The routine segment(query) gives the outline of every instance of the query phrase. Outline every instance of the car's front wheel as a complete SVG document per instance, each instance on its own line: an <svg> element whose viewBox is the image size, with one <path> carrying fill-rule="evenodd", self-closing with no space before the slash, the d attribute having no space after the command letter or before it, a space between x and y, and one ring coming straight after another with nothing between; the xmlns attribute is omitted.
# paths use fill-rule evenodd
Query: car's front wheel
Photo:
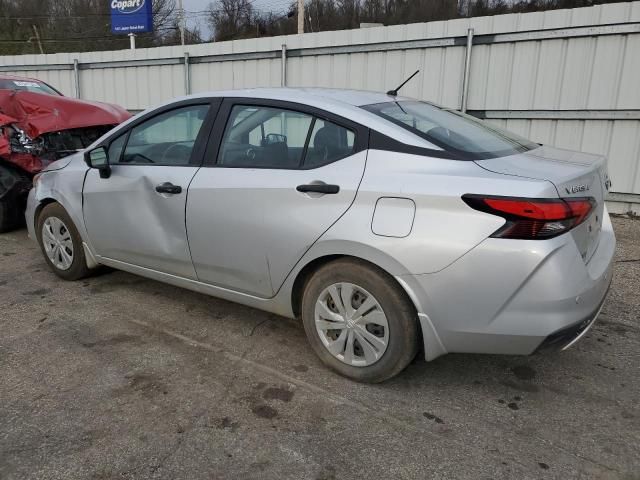
<svg viewBox="0 0 640 480"><path fill-rule="evenodd" d="M36 234L46 261L55 274L66 280L77 280L87 276L90 271L87 266L81 238L74 224L65 209L58 202L44 206L38 217L36 228Z"/></svg>
<svg viewBox="0 0 640 480"><path fill-rule="evenodd" d="M24 174L15 169L2 164L2 159L0 159L0 190L3 194L0 200L0 233L8 232L24 225L24 213L26 202L27 193L31 187L31 180Z"/></svg>
<svg viewBox="0 0 640 480"><path fill-rule="evenodd" d="M386 273L364 262L352 259L341 259L327 264L316 271L306 284L302 301L302 318L307 336L314 351L326 365L343 375L358 381L375 383L391 378L403 370L415 356L418 348L418 329L415 309L397 283Z"/></svg>
<svg viewBox="0 0 640 480"><path fill-rule="evenodd" d="M0 200L0 233L8 232L16 228L19 224L19 220L18 213L19 207L12 202L10 198L4 198Z"/></svg>

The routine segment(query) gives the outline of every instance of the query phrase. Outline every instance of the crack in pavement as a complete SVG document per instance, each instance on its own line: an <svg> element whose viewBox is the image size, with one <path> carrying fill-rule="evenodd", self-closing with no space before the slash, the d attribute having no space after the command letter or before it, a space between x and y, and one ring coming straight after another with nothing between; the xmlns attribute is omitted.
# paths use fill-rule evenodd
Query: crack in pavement
<svg viewBox="0 0 640 480"><path fill-rule="evenodd" d="M244 337L249 337L253 336L253 335L258 328L264 324L269 321L269 318L265 318L265 319L257 323L251 330L249 334Z"/></svg>

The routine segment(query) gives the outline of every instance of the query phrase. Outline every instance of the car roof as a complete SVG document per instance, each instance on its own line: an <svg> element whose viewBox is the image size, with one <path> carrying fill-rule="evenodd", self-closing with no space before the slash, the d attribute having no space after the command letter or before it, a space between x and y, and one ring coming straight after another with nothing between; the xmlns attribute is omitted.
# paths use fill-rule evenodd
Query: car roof
<svg viewBox="0 0 640 480"><path fill-rule="evenodd" d="M0 80L27 80L41 83L45 83L40 80L35 78L19 76L3 74L0 74Z"/></svg>
<svg viewBox="0 0 640 480"><path fill-rule="evenodd" d="M284 87L280 88L257 88L232 90L209 92L195 95L205 97L241 97L280 100L288 100L294 102L305 103L309 103L309 97L313 97L316 99L323 99L332 103L337 102L354 106L361 106L398 100L412 100L404 97L393 97L381 92L347 89L323 88L297 88Z"/></svg>

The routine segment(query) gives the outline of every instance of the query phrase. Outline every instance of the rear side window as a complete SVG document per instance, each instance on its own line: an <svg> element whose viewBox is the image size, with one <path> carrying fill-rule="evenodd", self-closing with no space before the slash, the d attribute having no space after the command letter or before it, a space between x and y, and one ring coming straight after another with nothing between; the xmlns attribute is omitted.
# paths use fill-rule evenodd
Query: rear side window
<svg viewBox="0 0 640 480"><path fill-rule="evenodd" d="M335 161L354 153L355 133L348 129L306 113L285 109L263 106L235 105L231 111L223 137L218 158L218 165L229 167L286 169L315 168Z"/></svg>
<svg viewBox="0 0 640 480"><path fill-rule="evenodd" d="M354 149L355 135L352 131L325 120L316 119L310 137L310 141L304 163L304 168L313 168L330 163L344 157L351 155Z"/></svg>
<svg viewBox="0 0 640 480"><path fill-rule="evenodd" d="M398 101L364 106L363 108L412 132L448 152L459 155L463 158L474 159L490 158L511 155L537 148L539 145L509 132L504 131L472 117L453 110L441 108L431 104L415 101Z"/></svg>

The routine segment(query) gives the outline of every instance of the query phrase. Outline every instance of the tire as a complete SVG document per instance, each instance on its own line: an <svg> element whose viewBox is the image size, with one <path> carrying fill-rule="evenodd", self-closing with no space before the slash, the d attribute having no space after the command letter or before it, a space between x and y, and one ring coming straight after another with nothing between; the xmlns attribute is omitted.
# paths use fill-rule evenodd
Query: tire
<svg viewBox="0 0 640 480"><path fill-rule="evenodd" d="M318 269L305 284L302 301L302 318L306 334L313 350L327 366L342 375L360 382L379 383L400 373L414 358L418 350L419 327L415 308L399 285L385 272L364 262L353 259L340 259L327 264ZM350 306L343 299L350 299Z"/></svg>
<svg viewBox="0 0 640 480"><path fill-rule="evenodd" d="M24 213L28 192L31 187L31 180L23 173L13 168L8 167L2 163L2 159L0 159L0 192L3 196L0 199L0 233L8 232L24 226L25 222L24 217Z"/></svg>
<svg viewBox="0 0 640 480"><path fill-rule="evenodd" d="M86 263L82 240L74 224L65 209L59 203L51 203L43 208L38 217L36 224L36 235L46 262L54 273L61 278L72 281L81 279L89 275L90 271ZM55 245L59 247L55 253ZM45 226L49 234L48 236L45 231Z"/></svg>
<svg viewBox="0 0 640 480"><path fill-rule="evenodd" d="M10 198L4 198L0 200L0 233L8 232L15 229L20 226L20 222L17 214L19 207L12 202Z"/></svg>

